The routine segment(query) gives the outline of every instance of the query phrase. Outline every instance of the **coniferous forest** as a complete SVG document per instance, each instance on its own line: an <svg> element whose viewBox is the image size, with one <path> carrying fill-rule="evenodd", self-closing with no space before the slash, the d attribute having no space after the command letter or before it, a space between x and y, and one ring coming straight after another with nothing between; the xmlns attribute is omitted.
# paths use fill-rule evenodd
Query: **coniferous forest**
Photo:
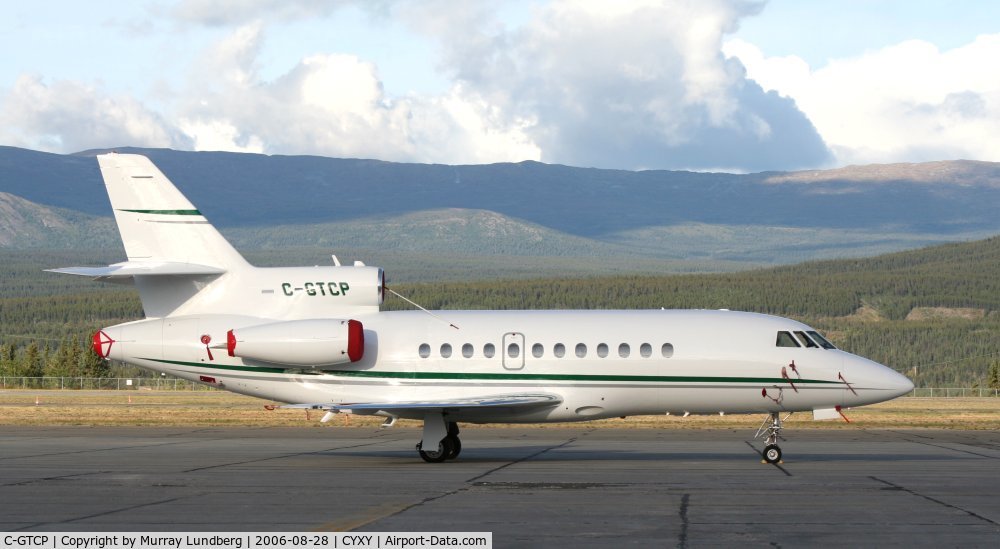
<svg viewBox="0 0 1000 549"><path fill-rule="evenodd" d="M986 240L939 246L864 259L825 261L736 273L513 280L491 280L485 269L476 281L397 284L392 288L429 309L611 309L688 308L745 310L797 318L825 332L834 343L844 349L888 365L910 376L918 387L985 387L990 366L1000 361L1000 236ZM41 272L45 268L79 264L85 256L89 265L118 261L118 252L0 252L0 376L68 376L101 377L113 372L89 351L90 334L102 327L143 317L137 294L129 285L95 283L82 278ZM404 301L390 296L383 308L387 310L410 308ZM303 264L320 258L305 257Z"/></svg>

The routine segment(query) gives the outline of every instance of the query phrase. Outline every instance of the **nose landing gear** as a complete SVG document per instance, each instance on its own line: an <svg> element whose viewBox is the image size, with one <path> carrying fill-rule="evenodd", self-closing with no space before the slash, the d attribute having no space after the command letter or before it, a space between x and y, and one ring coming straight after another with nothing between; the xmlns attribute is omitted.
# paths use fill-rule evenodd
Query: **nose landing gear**
<svg viewBox="0 0 1000 549"><path fill-rule="evenodd" d="M782 427L782 420L778 412L772 412L765 419L755 435L755 439L765 437L765 446L762 453L763 463L774 464L781 463L782 452L777 443Z"/></svg>

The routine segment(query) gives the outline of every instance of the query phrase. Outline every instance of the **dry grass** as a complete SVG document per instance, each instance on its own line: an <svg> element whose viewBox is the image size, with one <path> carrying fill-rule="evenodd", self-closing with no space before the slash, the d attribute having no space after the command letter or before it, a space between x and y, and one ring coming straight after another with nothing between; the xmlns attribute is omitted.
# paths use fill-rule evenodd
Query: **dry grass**
<svg viewBox="0 0 1000 549"><path fill-rule="evenodd" d="M183 426L241 426L268 427L377 426L382 419L341 414L325 425L318 422L324 412L297 410L265 410L266 401L225 392L211 391L192 392L32 390L9 390L0 392L0 425ZM1000 398L915 398L911 397L871 406L845 411L852 424L841 421L813 421L809 413L793 414L786 425L802 428L849 428L853 426L871 428L915 427L919 428L1000 429ZM643 416L590 422L588 426L608 428L757 428L763 416L713 416ZM399 421L400 426L416 427L418 422ZM563 426L567 424L546 424L539 427Z"/></svg>

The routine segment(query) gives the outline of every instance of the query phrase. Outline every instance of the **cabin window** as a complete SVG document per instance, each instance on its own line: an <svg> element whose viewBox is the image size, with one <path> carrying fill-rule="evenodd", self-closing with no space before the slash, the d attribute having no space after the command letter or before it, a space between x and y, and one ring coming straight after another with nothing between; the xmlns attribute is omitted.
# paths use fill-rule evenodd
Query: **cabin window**
<svg viewBox="0 0 1000 549"><path fill-rule="evenodd" d="M587 353L587 346L582 343L577 344L575 349L575 353L577 357L582 358L586 357Z"/></svg>
<svg viewBox="0 0 1000 549"><path fill-rule="evenodd" d="M553 348L553 353L555 357L560 358L565 357L565 346L561 343L556 343Z"/></svg>
<svg viewBox="0 0 1000 549"><path fill-rule="evenodd" d="M532 355L536 358L541 358L544 353L544 349L543 345L539 343L535 343L532 347Z"/></svg>
<svg viewBox="0 0 1000 549"><path fill-rule="evenodd" d="M815 331L807 331L808 335L817 342L825 349L836 349L836 347L824 337Z"/></svg>
<svg viewBox="0 0 1000 549"><path fill-rule="evenodd" d="M628 358L630 354L630 346L626 343L621 343L618 348L618 353L619 357L624 358Z"/></svg>
<svg viewBox="0 0 1000 549"><path fill-rule="evenodd" d="M800 347L793 336L787 331L780 331L777 333L776 346L779 347L787 347L796 348Z"/></svg>
<svg viewBox="0 0 1000 549"><path fill-rule="evenodd" d="M441 345L440 349L440 353L443 358L450 358L452 354L452 346L446 343Z"/></svg>
<svg viewBox="0 0 1000 549"><path fill-rule="evenodd" d="M651 357L652 353L652 346L648 343L643 343L640 347L640 354L643 358L647 358Z"/></svg>
<svg viewBox="0 0 1000 549"><path fill-rule="evenodd" d="M420 358L428 358L430 354L431 350L429 344L424 343L420 345L418 350Z"/></svg>
<svg viewBox="0 0 1000 549"><path fill-rule="evenodd" d="M665 358L672 358L674 350L672 343L664 343L661 347L661 355Z"/></svg>
<svg viewBox="0 0 1000 549"><path fill-rule="evenodd" d="M519 344L515 343L510 343L507 348L507 353L509 358L515 359L520 356L520 348Z"/></svg>
<svg viewBox="0 0 1000 549"><path fill-rule="evenodd" d="M607 357L609 352L608 345L604 343L600 343L597 347L597 355L601 358Z"/></svg>
<svg viewBox="0 0 1000 549"><path fill-rule="evenodd" d="M808 348L818 348L818 345L807 336L804 332L800 331L795 331L794 334L803 345Z"/></svg>
<svg viewBox="0 0 1000 549"><path fill-rule="evenodd" d="M488 343L484 345L483 353L486 358L493 358L495 355L495 347L493 343Z"/></svg>
<svg viewBox="0 0 1000 549"><path fill-rule="evenodd" d="M462 353L463 357L467 358L471 358L474 353L474 348L472 344L467 343L462 346Z"/></svg>

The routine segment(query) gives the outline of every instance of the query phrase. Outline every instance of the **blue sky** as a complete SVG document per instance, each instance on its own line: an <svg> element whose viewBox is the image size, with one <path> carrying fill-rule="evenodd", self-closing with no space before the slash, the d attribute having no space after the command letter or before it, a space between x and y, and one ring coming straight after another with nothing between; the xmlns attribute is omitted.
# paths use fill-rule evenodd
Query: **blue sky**
<svg viewBox="0 0 1000 549"><path fill-rule="evenodd" d="M821 168L860 163L912 162L960 158L999 161L1000 107L1000 3L984 1L945 2L772 0L560 1L329 0L109 1L97 3L44 0L7 6L0 29L0 144L64 153L125 145L354 157L457 164L531 160L606 168L752 171Z"/></svg>
<svg viewBox="0 0 1000 549"><path fill-rule="evenodd" d="M1000 3L984 1L901 0L771 0L760 15L743 20L737 36L756 45L770 56L798 55L816 69L832 59L848 58L908 40L917 39L932 42L942 49L952 49L969 43L978 35L1000 32Z"/></svg>

